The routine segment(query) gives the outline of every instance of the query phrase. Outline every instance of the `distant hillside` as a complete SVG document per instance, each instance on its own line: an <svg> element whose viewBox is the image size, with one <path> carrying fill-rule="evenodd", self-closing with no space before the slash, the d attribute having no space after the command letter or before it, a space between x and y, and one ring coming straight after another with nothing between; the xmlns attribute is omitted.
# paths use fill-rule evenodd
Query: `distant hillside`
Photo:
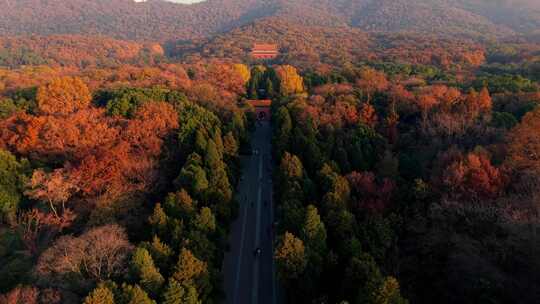
<svg viewBox="0 0 540 304"><path fill-rule="evenodd" d="M182 56L187 59L191 56L195 56L194 61L199 57L222 58L230 58L241 61L249 60L249 53L254 43L259 42L273 42L278 44L283 55L280 59L296 66L303 66L308 62L346 62L366 55L371 42L363 31L345 26L340 27L310 26L303 25L280 18L267 18L241 27L198 44L180 44L173 47L169 55L176 56Z"/></svg>
<svg viewBox="0 0 540 304"><path fill-rule="evenodd" d="M361 28L367 30L391 32L406 31L435 34L445 33L446 34L464 36L477 38L482 37L488 38L505 36L515 34L513 30L506 26L493 23L486 17L455 7L443 2L418 0L414 1L406 0L380 0L373 1L361 9L354 17L352 21L353 25Z"/></svg>
<svg viewBox="0 0 540 304"><path fill-rule="evenodd" d="M523 33L529 33L540 28L540 1L533 0L293 0L209 0L198 4L186 5L158 0L153 0L137 3L131 0L0 0L0 35L49 34L99 34L121 39L162 41L173 40L185 40L212 36L267 17L275 17L304 26L357 27L365 31L386 32L412 32L488 39Z"/></svg>
<svg viewBox="0 0 540 304"><path fill-rule="evenodd" d="M23 37L0 37L0 66L15 68L20 66L45 64L55 66L75 66L79 67L98 66L113 66L128 63L145 63L163 57L164 52L160 44L150 43L142 43L118 40L100 36L62 35L54 35L46 37L39 36Z"/></svg>
<svg viewBox="0 0 540 304"><path fill-rule="evenodd" d="M190 39L196 37L207 36L216 32L229 29L272 12L272 6L265 1L255 0L214 0L198 4L186 5L156 0L138 3L130 0L0 0L0 35L21 35L30 33L43 35L54 34L96 34L109 35L119 39L142 40L154 40L163 41L173 39Z"/></svg>
<svg viewBox="0 0 540 304"><path fill-rule="evenodd" d="M475 67L483 63L485 59L485 51L482 46L470 39L464 39L453 37L439 37L435 35L423 35L412 33L368 33L356 28L345 26L308 26L289 21L283 18L272 17L260 20L207 40L196 42L180 42L175 45L169 45L167 49L170 56L176 56L188 61L198 62L201 58L226 59L248 62L251 60L249 53L253 44L257 42L277 43L282 53L275 62L292 64L303 69L324 69L325 65L332 66L343 66L364 61L394 62L412 65L433 65L445 70L449 69Z"/></svg>
<svg viewBox="0 0 540 304"><path fill-rule="evenodd" d="M448 2L457 7L488 18L492 22L500 25L504 25L518 32L528 33L536 31L540 29L540 1L536 0L448 0Z"/></svg>

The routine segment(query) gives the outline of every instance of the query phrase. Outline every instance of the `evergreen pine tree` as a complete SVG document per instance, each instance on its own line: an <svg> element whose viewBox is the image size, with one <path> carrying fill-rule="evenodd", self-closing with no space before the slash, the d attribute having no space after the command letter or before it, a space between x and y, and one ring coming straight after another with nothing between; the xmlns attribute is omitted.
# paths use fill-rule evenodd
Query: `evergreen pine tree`
<svg viewBox="0 0 540 304"><path fill-rule="evenodd" d="M216 228L216 220L210 208L206 207L203 207L200 211L195 220L195 225L198 230L205 232L214 232Z"/></svg>
<svg viewBox="0 0 540 304"><path fill-rule="evenodd" d="M281 158L284 152L288 150L291 138L292 132L292 122L290 114L288 109L284 105L278 109L275 117L275 121L277 126L274 136L273 141L274 147L275 145L276 156L279 160Z"/></svg>
<svg viewBox="0 0 540 304"><path fill-rule="evenodd" d="M373 295L374 301L375 304L408 304L408 301L401 296L400 291L400 286L398 281L393 277L386 277L384 281L379 288Z"/></svg>
<svg viewBox="0 0 540 304"><path fill-rule="evenodd" d="M113 304L115 303L114 299L114 295L112 291L104 285L102 284L101 284L93 290L85 299L83 303L84 304Z"/></svg>
<svg viewBox="0 0 540 304"><path fill-rule="evenodd" d="M205 151L207 147L208 142L206 137L200 129L198 129L195 133L195 150L197 153L201 153Z"/></svg>
<svg viewBox="0 0 540 304"><path fill-rule="evenodd" d="M272 81L270 78L266 78L265 86L266 98L274 98L276 94L275 93L274 86Z"/></svg>
<svg viewBox="0 0 540 304"><path fill-rule="evenodd" d="M223 155L224 147L223 141L221 128L217 127L214 130L212 137L213 140L216 145L216 148L220 159L223 159Z"/></svg>
<svg viewBox="0 0 540 304"><path fill-rule="evenodd" d="M132 286L133 285L122 284L122 291L119 297L120 299L120 304L155 304L157 303L148 296L148 295L140 286L136 285Z"/></svg>
<svg viewBox="0 0 540 304"><path fill-rule="evenodd" d="M302 237L306 243L310 250L314 251L318 254L322 256L326 250L326 241L327 235L326 230L324 224L321 220L320 216L316 207L310 204L306 209L306 214L304 224L302 231Z"/></svg>
<svg viewBox="0 0 540 304"><path fill-rule="evenodd" d="M133 274L138 280L144 290L154 296L157 296L164 282L164 278L154 264L152 257L149 253L145 248L139 247L135 251L132 257L130 267Z"/></svg>
<svg viewBox="0 0 540 304"><path fill-rule="evenodd" d="M205 157L205 161L208 172L208 176L210 176L210 183L212 191L212 199L215 201L221 201L227 203L232 199L232 191L229 179L226 170L226 165L223 161L220 153L216 144L213 140L209 140L208 145L207 152Z"/></svg>
<svg viewBox="0 0 540 304"><path fill-rule="evenodd" d="M208 172L210 173L214 170L218 169L221 163L221 158L217 148L217 146L214 140L209 140L208 143L205 158L205 163L207 167L212 171Z"/></svg>
<svg viewBox="0 0 540 304"><path fill-rule="evenodd" d="M17 209L22 197L21 193L23 192L23 177L27 167L29 167L27 161L18 162L15 156L9 152L0 149L0 220L4 219L7 223L12 223L15 221Z"/></svg>
<svg viewBox="0 0 540 304"><path fill-rule="evenodd" d="M164 206L166 210L168 215L173 217L180 218L186 220L192 217L195 211L196 203L189 194L183 187L181 190L175 193L170 193L167 197L165 201Z"/></svg>
<svg viewBox="0 0 540 304"><path fill-rule="evenodd" d="M168 222L167 216L162 208L160 203L159 203L155 205L153 214L148 219L154 233L159 235L162 236L166 233L167 229L167 220Z"/></svg>
<svg viewBox="0 0 540 304"><path fill-rule="evenodd" d="M193 286L189 285L183 285L179 283L175 280L171 279L165 292L163 296L163 300L162 304L201 304L201 300L199 302L197 290Z"/></svg>
<svg viewBox="0 0 540 304"><path fill-rule="evenodd" d="M178 262L174 270L173 278L182 284L188 284L193 283L195 279L207 272L207 264L195 257L191 251L183 247L180 253Z"/></svg>
<svg viewBox="0 0 540 304"><path fill-rule="evenodd" d="M162 271L163 271L169 268L170 261L173 254L173 251L167 244L163 243L157 235L154 235L151 243L147 242L142 243L148 251L152 257L157 267Z"/></svg>
<svg viewBox="0 0 540 304"><path fill-rule="evenodd" d="M224 149L224 154L233 157L237 156L239 148L237 141L234 136L232 132L228 132L225 136L223 141Z"/></svg>

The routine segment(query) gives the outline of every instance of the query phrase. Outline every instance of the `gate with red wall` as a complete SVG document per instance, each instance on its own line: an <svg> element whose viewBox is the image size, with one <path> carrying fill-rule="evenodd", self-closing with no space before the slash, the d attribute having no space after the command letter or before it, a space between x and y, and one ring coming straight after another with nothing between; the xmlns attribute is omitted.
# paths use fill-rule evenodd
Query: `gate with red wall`
<svg viewBox="0 0 540 304"><path fill-rule="evenodd" d="M257 119L263 121L269 121L271 117L271 112L270 110L272 101L270 100L248 100L248 103L252 105L254 107Z"/></svg>

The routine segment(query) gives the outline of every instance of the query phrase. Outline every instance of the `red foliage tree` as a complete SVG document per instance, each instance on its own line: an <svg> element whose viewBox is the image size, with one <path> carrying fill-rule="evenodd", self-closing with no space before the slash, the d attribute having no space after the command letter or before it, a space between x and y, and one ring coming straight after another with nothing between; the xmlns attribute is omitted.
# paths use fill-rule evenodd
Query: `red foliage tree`
<svg viewBox="0 0 540 304"><path fill-rule="evenodd" d="M12 290L4 295L0 295L0 303L3 304L39 304L38 299L39 295L39 291L36 287L26 286L18 286Z"/></svg>
<svg viewBox="0 0 540 304"><path fill-rule="evenodd" d="M7 293L0 296L0 304L60 304L62 300L61 293L57 290L48 288L46 289L39 289L33 286L27 286L19 285Z"/></svg>
<svg viewBox="0 0 540 304"><path fill-rule="evenodd" d="M376 179L375 175L370 172L351 172L347 177L357 201L357 208L365 208L373 212L382 212L388 207L391 201L392 195L395 189L395 183L386 178L379 182Z"/></svg>

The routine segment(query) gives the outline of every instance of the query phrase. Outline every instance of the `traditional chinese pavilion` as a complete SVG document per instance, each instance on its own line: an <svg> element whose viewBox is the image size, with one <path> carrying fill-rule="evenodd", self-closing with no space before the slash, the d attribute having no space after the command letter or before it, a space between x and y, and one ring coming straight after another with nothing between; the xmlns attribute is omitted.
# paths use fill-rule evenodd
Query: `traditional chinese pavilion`
<svg viewBox="0 0 540 304"><path fill-rule="evenodd" d="M272 59L276 58L279 54L278 46L275 44L259 44L255 43L253 47L251 52L251 56L256 59Z"/></svg>

